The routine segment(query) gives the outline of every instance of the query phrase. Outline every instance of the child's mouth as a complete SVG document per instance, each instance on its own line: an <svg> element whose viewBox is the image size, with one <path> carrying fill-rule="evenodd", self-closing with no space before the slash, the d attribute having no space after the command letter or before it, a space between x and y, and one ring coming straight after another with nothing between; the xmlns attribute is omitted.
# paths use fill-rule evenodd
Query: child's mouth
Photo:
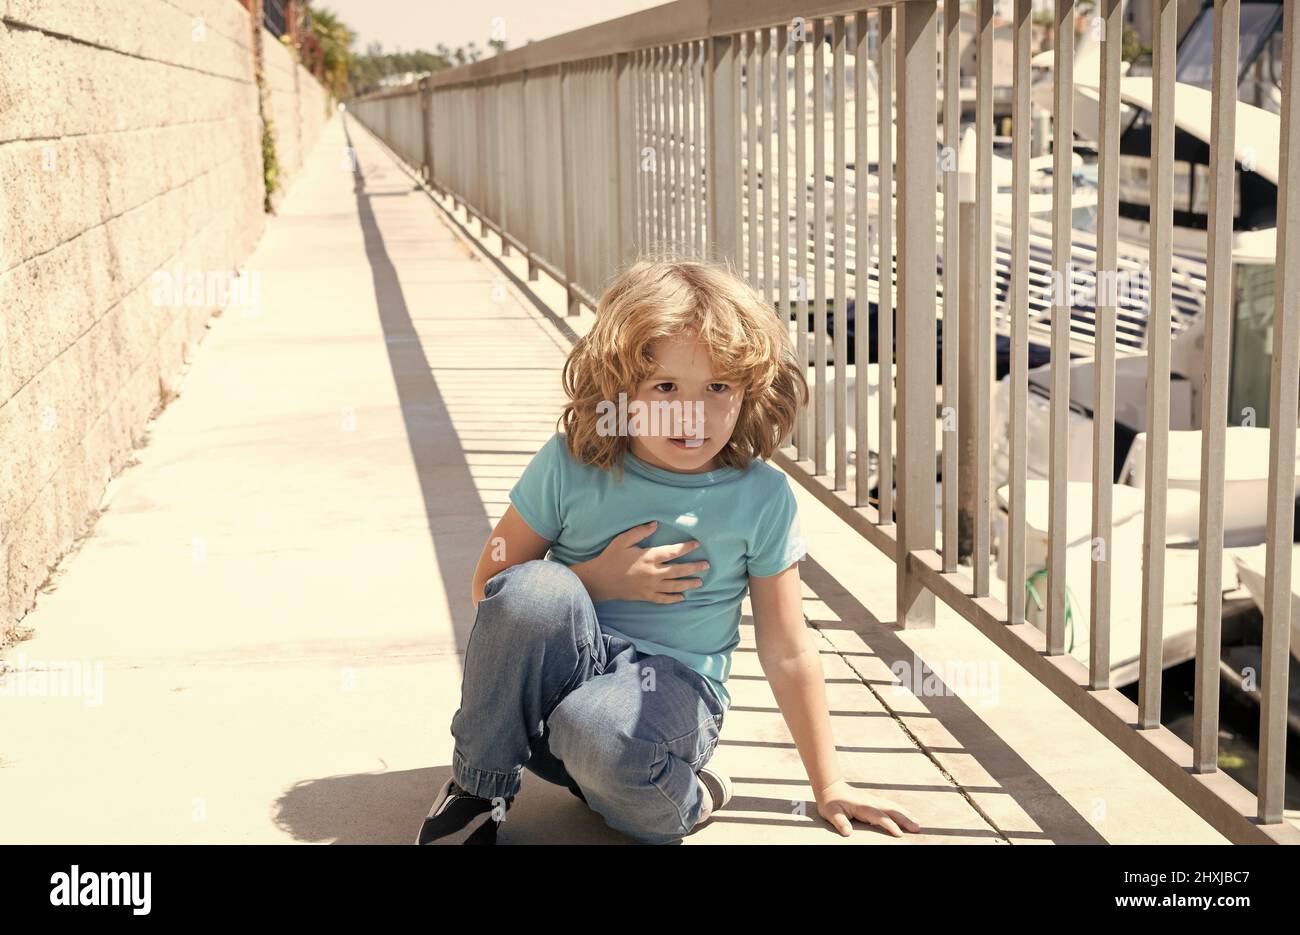
<svg viewBox="0 0 1300 935"><path fill-rule="evenodd" d="M687 437L673 437L669 439L675 446L684 449L696 449L702 446L708 439L708 437L703 438Z"/></svg>

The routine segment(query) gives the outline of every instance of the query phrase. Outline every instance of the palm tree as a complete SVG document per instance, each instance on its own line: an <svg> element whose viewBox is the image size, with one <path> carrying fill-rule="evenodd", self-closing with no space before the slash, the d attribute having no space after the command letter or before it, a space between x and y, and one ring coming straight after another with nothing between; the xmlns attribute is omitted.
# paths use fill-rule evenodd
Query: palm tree
<svg viewBox="0 0 1300 935"><path fill-rule="evenodd" d="M324 84L335 98L345 97L349 90L349 68L353 57L350 47L355 39L354 34L330 9L307 7L304 12L308 35L314 39L318 50L319 58L317 62Z"/></svg>

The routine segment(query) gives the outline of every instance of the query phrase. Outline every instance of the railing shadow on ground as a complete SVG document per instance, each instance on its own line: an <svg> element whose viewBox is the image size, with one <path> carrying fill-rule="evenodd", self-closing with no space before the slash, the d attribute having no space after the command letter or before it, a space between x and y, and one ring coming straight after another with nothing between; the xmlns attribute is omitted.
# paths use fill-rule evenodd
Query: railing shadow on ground
<svg viewBox="0 0 1300 935"><path fill-rule="evenodd" d="M468 592L478 557L458 547L439 547L441 536L453 535L462 540L468 534L462 521L453 529L442 529L448 504L460 514L478 504L481 512L474 514L474 536L485 542L493 528L470 469L468 458L452 425L452 420L416 329L397 270L388 252L370 200L395 193L369 190L358 159L353 166L357 210L373 280L376 303L411 453L417 471L426 517L446 595L456 646L463 651L473 625L474 609ZM353 142L344 119L344 133L354 153ZM444 425L449 430L436 437L432 429Z"/></svg>

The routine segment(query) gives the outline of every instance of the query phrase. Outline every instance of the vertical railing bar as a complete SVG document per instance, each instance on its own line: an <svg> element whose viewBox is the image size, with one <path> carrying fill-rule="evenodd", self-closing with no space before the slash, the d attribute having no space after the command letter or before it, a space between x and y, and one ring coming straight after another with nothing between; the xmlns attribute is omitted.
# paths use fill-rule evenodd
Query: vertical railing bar
<svg viewBox="0 0 1300 935"><path fill-rule="evenodd" d="M1049 459L1048 596L1045 640L1047 655L1064 653L1067 526L1067 499L1069 468L1070 382L1069 356L1073 286L1072 253L1073 104L1074 100L1073 70L1075 13L1073 0L1056 0L1053 34L1055 42L1053 60L1053 238L1052 259L1054 280L1050 360L1057 362L1051 369L1049 403L1050 454Z"/></svg>
<svg viewBox="0 0 1300 935"><path fill-rule="evenodd" d="M770 73L772 58L772 37L770 27L762 29L759 55L761 119L759 125L762 136L761 215L763 238L761 249L761 275L763 293L770 308L774 300L772 269L775 231L771 209L775 183L772 167L773 155L772 122L772 94Z"/></svg>
<svg viewBox="0 0 1300 935"><path fill-rule="evenodd" d="M807 218L808 184L806 144L807 122L807 93L805 73L807 61L808 24L801 24L801 33L795 35L793 72L795 80L795 127L794 131L796 188L795 195L795 221L794 240L795 260L797 357L805 377L808 373L809 356L808 301L809 284L808 273L808 237ZM808 460L813 439L812 406L805 406L797 419L796 443L798 460Z"/></svg>
<svg viewBox="0 0 1300 935"><path fill-rule="evenodd" d="M641 170L646 190L646 234L645 249L652 250L657 247L657 183L659 168L658 164L657 115L654 82L656 49L644 49L643 81L645 120L645 136L641 158Z"/></svg>
<svg viewBox="0 0 1300 935"><path fill-rule="evenodd" d="M674 45L673 85L674 129L674 160L676 209L675 214L676 233L675 250L685 254L688 245L687 228L687 182L685 173L688 156L686 144L686 121L684 109L685 93L685 61L686 47L684 43Z"/></svg>
<svg viewBox="0 0 1300 935"><path fill-rule="evenodd" d="M645 151L648 144L648 103L646 75L647 52L643 49L636 52L637 66L635 84L638 97L637 107L638 127L637 143L633 156L635 161L634 170L636 174L638 195L638 234L637 251L639 257L647 250L649 241L648 220L650 207L649 198L648 178L645 169Z"/></svg>
<svg viewBox="0 0 1300 935"><path fill-rule="evenodd" d="M635 139L631 78L631 56L627 51L610 55L610 92L614 139L611 146L610 172L614 188L618 229L613 254L615 264L620 265L625 262L629 253L633 236L634 196L627 171Z"/></svg>
<svg viewBox="0 0 1300 935"><path fill-rule="evenodd" d="M619 53L612 53L603 57L600 87L603 98L601 113L606 135L604 142L604 171L608 181L605 198L608 222L615 226L610 236L602 239L602 264L599 268L593 294L597 296L603 291L602 287L614 264L622 260L623 209L619 187L619 164L622 160L620 152L627 138L619 119Z"/></svg>
<svg viewBox="0 0 1300 935"><path fill-rule="evenodd" d="M657 88L660 118L659 129L659 176L661 217L660 222L660 248L671 252L673 248L671 185L671 154L669 92L669 65L672 46L665 45L660 48L660 58L657 73Z"/></svg>
<svg viewBox="0 0 1300 935"><path fill-rule="evenodd" d="M660 72L661 88L660 104L662 117L660 141L660 164L662 171L661 183L663 202L662 235L664 247L671 252L676 250L674 217L675 209L673 188L674 184L673 130L672 83L671 77L674 47L670 44L663 46Z"/></svg>
<svg viewBox="0 0 1300 935"><path fill-rule="evenodd" d="M1225 452L1232 304L1232 243L1234 214L1235 136L1240 0L1215 0L1211 88L1210 193L1208 222L1205 344L1201 429L1200 502L1193 742L1193 771L1214 772L1218 767L1219 679L1222 619L1222 567Z"/></svg>
<svg viewBox="0 0 1300 935"><path fill-rule="evenodd" d="M959 409L959 351L961 336L959 306L960 270L959 217L960 173L964 168L957 163L960 146L960 74L961 32L959 3L945 1L943 31L943 96L944 168L942 188L944 210L942 336L943 406L942 502L942 552L944 573L956 572L958 562L958 447L957 416Z"/></svg>
<svg viewBox="0 0 1300 935"><path fill-rule="evenodd" d="M617 213L610 208L608 179L608 151L610 142L616 138L607 118L609 103L606 96L608 85L606 76L607 56L602 56L591 63L589 94L592 106L590 124L597 143L592 152L592 183L597 191L590 210L595 216L592 224L583 234L588 245L591 258L590 277L586 285L593 296L598 295L607 265L609 245L616 239L616 232L609 229L611 224L617 225ZM601 179L607 180L604 185L599 184Z"/></svg>
<svg viewBox="0 0 1300 935"><path fill-rule="evenodd" d="M575 162L577 169L573 177L575 186L575 204L581 213L580 222L574 232L580 274L577 278L578 284L585 290L589 290L592 258L588 243L587 233L591 230L592 210L598 196L593 192L584 197L577 197L578 180L582 179L584 191L588 192L596 177L592 174L595 152L592 146L574 147L579 159ZM592 117L594 112L591 96L591 62L580 62L578 66L578 81L576 86L578 101L576 120L580 128L577 139L590 140L596 131Z"/></svg>
<svg viewBox="0 0 1300 935"><path fill-rule="evenodd" d="M976 23L976 219L976 333L973 337L976 357L976 393L974 449L976 459L973 529L973 597L986 597L990 591L990 544L991 452L990 404L992 389L991 365L993 273L992 210L993 62L993 0L977 0Z"/></svg>
<svg viewBox="0 0 1300 935"><path fill-rule="evenodd" d="M493 213L501 231L509 230L509 224L506 193L506 177L504 134L502 98L503 79L499 75L487 85L491 102L492 120L492 162L494 170ZM509 254L509 245L505 238L501 237L501 251L503 256Z"/></svg>
<svg viewBox="0 0 1300 935"><path fill-rule="evenodd" d="M868 288L870 252L868 181L869 102L868 97L867 64L869 59L868 14L859 10L854 18L854 106L855 122L854 145L854 241L855 245L854 284L855 319L854 349L855 359L854 415L855 441L854 504L859 507L868 505L870 487L868 422L869 380Z"/></svg>
<svg viewBox="0 0 1300 935"><path fill-rule="evenodd" d="M1291 594L1294 522L1294 455L1296 448L1297 389L1300 378L1300 292L1294 279L1300 264L1300 131L1300 18L1293 4L1286 4L1283 13L1283 64L1278 201L1278 225L1274 293L1274 335L1270 375L1270 454L1266 564L1266 590L1261 657L1261 709L1259 731L1258 819L1265 823L1283 822L1285 801L1290 627L1293 607Z"/></svg>
<svg viewBox="0 0 1300 935"><path fill-rule="evenodd" d="M565 117L567 158L568 162L566 197L570 206L569 210L572 221L565 237L573 241L573 264L566 268L566 277L573 286L580 285L582 280L582 268L585 257L581 245L581 232L586 222L583 213L588 199L577 197L578 179L584 179L583 164L585 153L576 144L579 139L586 141L582 129L584 110L582 73L583 67L581 62L569 62L567 74L568 92ZM576 290L573 294L575 315L581 306Z"/></svg>
<svg viewBox="0 0 1300 935"><path fill-rule="evenodd" d="M657 109L654 83L656 50L651 48L644 51L644 81L645 135L641 171L645 177L646 195L646 250L652 250L657 247L657 186L658 172Z"/></svg>
<svg viewBox="0 0 1300 935"><path fill-rule="evenodd" d="M813 43L813 85L814 107L813 134L813 196L814 273L812 286L815 290L814 335L813 341L815 382L814 393L814 475L826 474L827 417L826 366L826 322L827 308L825 282L826 276L825 235L826 225L825 182L825 110L824 20L816 18L811 21L811 32Z"/></svg>
<svg viewBox="0 0 1300 935"><path fill-rule="evenodd" d="M788 124L788 80L787 76L789 41L788 28L784 23L776 27L774 47L775 77L775 103L778 158L777 201L779 212L777 228L778 247L776 253L778 284L778 306L779 316L788 333L791 316L790 267L789 181ZM797 422L780 442L782 447L789 446L798 433Z"/></svg>
<svg viewBox="0 0 1300 935"><path fill-rule="evenodd" d="M420 106L421 134L421 147L422 151L421 168L421 177L426 183L432 179L432 141L431 126L432 88L429 80L426 76L418 82Z"/></svg>
<svg viewBox="0 0 1300 935"><path fill-rule="evenodd" d="M564 102L565 149L567 162L566 193L570 222L566 231L566 258L569 254L567 241L572 240L572 252L573 262L565 267L566 278L574 286L582 283L582 270L585 258L581 243L581 232L586 223L585 213L587 197L577 197L578 180L587 178L584 174L585 146L576 146L576 140L586 140L583 128L585 109L582 78L583 66L582 62L572 61L567 64L566 78L568 89ZM574 302L574 315L581 308L576 292L570 292Z"/></svg>
<svg viewBox="0 0 1300 935"><path fill-rule="evenodd" d="M669 190L669 219L673 254L679 254L682 245L681 196L681 113L678 100L680 44L674 43L668 47L669 58L666 72L667 104L669 116L668 130Z"/></svg>
<svg viewBox="0 0 1300 935"><path fill-rule="evenodd" d="M888 525L894 523L894 389L895 383L894 320L895 316L894 263L894 156L893 152L895 52L893 38L894 11L887 6L876 11L879 35L878 96L878 190L877 285L878 408L878 523Z"/></svg>
<svg viewBox="0 0 1300 935"><path fill-rule="evenodd" d="M586 216L585 222L575 231L579 255L583 260L583 274L580 284L586 292L591 293L595 285L593 272L597 265L597 256L593 241L592 232L604 229L608 215L603 213L603 206L600 201L599 175L596 170L600 157L598 143L584 150L582 155L585 171L581 178L596 190L591 197L581 199ZM597 84L595 77L598 67L597 62L589 61L583 64L581 87L583 100L582 121L586 131L585 139L603 139L603 131L599 124L599 102L596 92Z"/></svg>
<svg viewBox="0 0 1300 935"><path fill-rule="evenodd" d="M639 213L639 230L640 234L639 247L641 251L648 250L651 238L650 227L650 218L652 211L650 179L645 162L646 149L650 146L650 107L648 69L649 50L643 49L638 52L638 75L637 84L639 96L638 112L639 120L639 136L636 157L637 163L636 167L640 196Z"/></svg>
<svg viewBox="0 0 1300 935"><path fill-rule="evenodd" d="M934 627L935 598L912 569L909 555L935 547L935 412L936 390L935 355L936 326L935 307L937 238L936 169L937 88L936 73L937 4L931 0L913 0L898 6L897 105L899 160L898 275L898 456L899 502L896 545L896 623L905 629ZM882 359L889 345L881 345Z"/></svg>
<svg viewBox="0 0 1300 935"><path fill-rule="evenodd" d="M1172 239L1174 151L1174 107L1178 0L1153 0L1153 81L1150 180L1150 230L1149 247L1150 283L1148 295L1146 419L1144 514L1138 705L1138 728L1147 729L1160 727L1163 669L1163 640L1167 510L1168 449L1171 365Z"/></svg>
<svg viewBox="0 0 1300 935"><path fill-rule="evenodd" d="M655 130L655 169L656 211L655 246L657 251L663 251L668 237L666 193L666 178L667 147L665 132L666 119L665 108L666 93L663 86L666 51L665 47L656 47L653 77L653 88L656 115Z"/></svg>
<svg viewBox="0 0 1300 935"><path fill-rule="evenodd" d="M579 298L573 287L575 279L576 256L575 229L577 225L572 171L573 163L568 140L571 130L573 109L572 104L572 85L571 65L562 62L559 67L559 83L558 88L560 117L559 126L561 157L561 192L563 231L563 263L564 287L566 294L566 315L571 316L579 314Z"/></svg>
<svg viewBox="0 0 1300 935"><path fill-rule="evenodd" d="M530 277L536 273L531 258L538 242L533 201L529 193L528 160L521 159L523 202L523 211L528 260L527 266ZM529 109L528 104L529 71L523 70L520 76L518 102L516 117L520 127L520 154L530 151L531 135L528 120Z"/></svg>
<svg viewBox="0 0 1300 935"><path fill-rule="evenodd" d="M697 194L699 201L697 218L698 238L698 248L702 257L707 257L710 233L708 223L707 201L711 178L707 172L707 161L709 144L706 127L707 112L706 107L707 53L707 40L699 42L698 86L696 103L699 113L699 132L698 137L700 148L696 155L696 161L699 183Z"/></svg>
<svg viewBox="0 0 1300 935"><path fill-rule="evenodd" d="M684 254L689 256L691 252L692 223L691 204L691 191L692 179L690 169L692 161L690 129L690 114L687 107L689 99L690 61L691 46L688 42L679 43L678 90L678 105L680 113L679 168L682 231L681 236L681 246Z"/></svg>
<svg viewBox="0 0 1300 935"><path fill-rule="evenodd" d="M687 128L687 137L685 148L687 186L686 190L688 243L689 255L696 258L699 254L698 229L698 197L699 175L696 169L698 152L700 147L697 129L696 90L696 73L698 44L692 41L685 45L686 62L684 67Z"/></svg>
<svg viewBox="0 0 1300 935"><path fill-rule="evenodd" d="M833 283L835 326L833 338L834 379L834 490L844 490L847 486L847 381L846 358L847 354L846 217L845 92L845 18L841 15L833 18L832 32L833 52L832 75L833 113L833 226L834 252Z"/></svg>
<svg viewBox="0 0 1300 935"><path fill-rule="evenodd" d="M738 273L744 277L744 247L743 239L745 235L743 220L744 176L742 167L744 143L743 106L741 88L741 78L744 66L744 34L738 34L735 38L734 58L735 62L735 81L732 89L734 108L737 118L734 124L734 143L736 187L737 196L732 205L737 236L735 267Z"/></svg>
<svg viewBox="0 0 1300 935"><path fill-rule="evenodd" d="M707 41L709 74L704 88L706 96L703 129L707 136L706 153L708 162L705 174L708 200L708 232L710 251L716 251L716 258L734 265L737 261L739 224L735 208L738 196L737 99L736 36L711 36Z"/></svg>
<svg viewBox="0 0 1300 935"><path fill-rule="evenodd" d="M1026 454L1027 442L1028 321L1030 102L1030 0L1015 0L1013 19L1013 107L1012 111L1013 151L1012 261L1010 291L1011 340L1009 458L1008 561L1006 604L1009 624L1024 623L1025 601L1025 523L1027 472Z"/></svg>
<svg viewBox="0 0 1300 935"><path fill-rule="evenodd" d="M695 186L699 180L695 176L695 151L698 147L695 137L695 50L697 43L684 41L681 45L681 118L683 126L681 133L681 166L682 174L681 197L681 216L685 229L682 233L682 241L685 245L686 255L695 256Z"/></svg>
<svg viewBox="0 0 1300 935"><path fill-rule="evenodd" d="M479 238L484 239L488 236L487 220L493 213L490 201L491 168L490 164L492 156L487 139L488 115L490 108L488 87L492 84L490 80L484 79L476 84L476 106L475 110L477 155L476 166L475 207L479 216Z"/></svg>
<svg viewBox="0 0 1300 935"><path fill-rule="evenodd" d="M747 242L747 265L746 274L750 283L757 288L761 288L758 282L759 271L757 250L759 241L757 159L758 140L756 119L757 97L757 33L747 30L744 82L744 115L746 134L745 172L747 204L747 223L745 227Z"/></svg>
<svg viewBox="0 0 1300 935"><path fill-rule="evenodd" d="M641 232L642 208L640 161L641 137L640 50L633 50L629 55L629 74L633 137L630 155L633 161L630 166L625 167L625 172L636 172L631 176L633 196L633 246L638 252L641 248L643 241Z"/></svg>
<svg viewBox="0 0 1300 935"><path fill-rule="evenodd" d="M571 99L574 105L570 113L570 132L575 140L584 140L584 145L571 147L571 179L573 183L571 194L577 221L571 233L574 243L576 263L572 278L575 284L585 290L587 286L590 261L585 234L589 230L591 202L595 199L589 188L592 178L590 173L591 147L587 142L591 137L591 105L588 93L588 63L583 61L573 62L572 72L573 88ZM578 187L580 179L583 184L583 197L578 197Z"/></svg>

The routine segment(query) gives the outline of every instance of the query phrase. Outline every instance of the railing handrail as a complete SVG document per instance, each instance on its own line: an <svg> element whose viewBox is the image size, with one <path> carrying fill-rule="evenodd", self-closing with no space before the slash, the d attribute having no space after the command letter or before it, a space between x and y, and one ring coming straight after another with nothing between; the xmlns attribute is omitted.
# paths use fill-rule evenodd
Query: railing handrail
<svg viewBox="0 0 1300 935"><path fill-rule="evenodd" d="M676 0L662 5L530 43L472 63L433 73L429 79L431 86L439 88L600 57L773 26L791 21L788 0ZM797 16L806 20L849 14L908 2L912 0L815 0L801 5ZM386 96L380 92L360 99Z"/></svg>

